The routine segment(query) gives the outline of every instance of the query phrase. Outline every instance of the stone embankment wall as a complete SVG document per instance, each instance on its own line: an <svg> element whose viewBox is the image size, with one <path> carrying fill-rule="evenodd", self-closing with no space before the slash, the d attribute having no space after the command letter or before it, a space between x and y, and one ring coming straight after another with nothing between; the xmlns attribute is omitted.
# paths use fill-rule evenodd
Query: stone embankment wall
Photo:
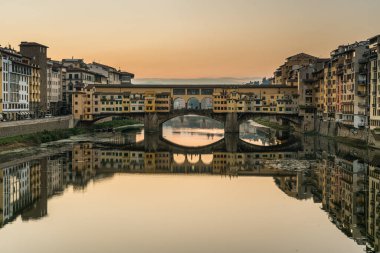
<svg viewBox="0 0 380 253"><path fill-rule="evenodd" d="M365 142L372 147L380 148L380 136L373 131L369 129L365 128L355 129L357 128L351 128L340 123L332 121L315 120L315 126L316 132L320 135L330 137L339 137L348 138Z"/></svg>
<svg viewBox="0 0 380 253"><path fill-rule="evenodd" d="M39 132L43 132L45 130L50 131L62 129L67 129L75 127L74 121L72 116L65 116L63 117L57 117L40 119L32 120L12 121L6 122L0 122L0 137L7 137L20 135L25 134L30 134Z"/></svg>
<svg viewBox="0 0 380 253"><path fill-rule="evenodd" d="M367 142L369 137L370 133L369 129L363 128L358 129L349 127L337 122L331 121L316 120L315 123L315 128L317 132L318 133L323 136L334 137L341 137L355 139Z"/></svg>

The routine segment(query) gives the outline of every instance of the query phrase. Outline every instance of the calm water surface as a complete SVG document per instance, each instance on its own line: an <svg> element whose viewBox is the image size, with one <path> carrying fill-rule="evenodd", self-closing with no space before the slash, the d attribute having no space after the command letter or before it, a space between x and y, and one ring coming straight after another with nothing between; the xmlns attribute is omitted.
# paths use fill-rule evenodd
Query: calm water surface
<svg viewBox="0 0 380 253"><path fill-rule="evenodd" d="M236 143L237 151L228 151L223 142L224 135L221 125L199 117L183 117L164 126L163 138L146 135L142 132L132 133L99 134L90 141L75 142L52 148L49 155L15 158L0 164L0 196L1 204L0 252L153 252L343 252L376 252L378 245L377 207L378 181L377 167L365 161L365 154L369 160L376 156L326 140L312 137L301 137L302 148L277 151L255 151L255 145L248 149L240 141L262 146L275 145L282 142L289 134L256 130L246 125ZM291 166L300 160L311 166L302 171Z"/></svg>

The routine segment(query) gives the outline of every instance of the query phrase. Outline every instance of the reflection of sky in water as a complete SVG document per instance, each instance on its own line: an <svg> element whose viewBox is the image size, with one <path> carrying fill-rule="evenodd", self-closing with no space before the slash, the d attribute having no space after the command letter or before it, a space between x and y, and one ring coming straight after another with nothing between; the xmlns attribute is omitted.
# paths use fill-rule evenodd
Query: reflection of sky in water
<svg viewBox="0 0 380 253"><path fill-rule="evenodd" d="M179 129L168 127L163 127L163 137L169 141L183 146L187 146L191 147L202 146L208 145L223 139L224 135L224 129L193 129L185 128Z"/></svg>
<svg viewBox="0 0 380 253"><path fill-rule="evenodd" d="M40 220L26 223L19 218L5 228L0 230L0 252L26 252L30 253L51 252L63 253L70 252L78 253L107 252L219 252L223 253L232 252L298 252L309 253L332 252L336 253L361 252L363 248L347 237L328 220L325 213L310 199L297 202L279 189L272 178L248 177L231 178L215 176L181 175L117 174L104 180L88 184L85 191L75 191L72 186L66 189L62 195L50 199L46 205L48 209L48 216ZM278 243L273 243L274 237Z"/></svg>
<svg viewBox="0 0 380 253"><path fill-rule="evenodd" d="M194 147L201 146L205 146L213 143L219 141L224 138L224 130L222 124L214 120L205 117L197 116L186 116L184 117L178 117L171 120L167 122L163 125L163 137L169 141L183 146Z"/></svg>
<svg viewBox="0 0 380 253"><path fill-rule="evenodd" d="M180 165L185 163L186 161L191 164L195 164L199 162L206 165L212 164L213 160L214 159L213 154L207 154L195 155L173 154L173 160L176 164Z"/></svg>
<svg viewBox="0 0 380 253"><path fill-rule="evenodd" d="M121 146L106 146L89 143L76 143L65 152L39 159L16 164L18 169L4 168L7 172L0 175L1 182L15 182L4 186L0 196L4 201L15 195L15 201L0 202L0 211L11 210L9 224L0 229L0 252L81 252L133 252L181 252L185 249L189 252L290 252L316 253L323 252L363 252L365 245L378 247L378 241L366 235L366 226L375 222L376 218L364 216L375 211L374 198L375 186L367 183L377 179L377 167L369 166L352 154L352 148L336 146L339 153L331 153L325 157L313 149L308 155L318 155L316 170L298 171L290 175L265 178L228 175L218 169L220 164L226 164L235 173L235 164L246 165L241 170L263 173L269 168L260 162L254 153L215 152L213 162L213 154L172 154L168 149L152 152ZM211 131L218 137L222 131L209 125L207 129L192 127L185 128L187 133L200 138ZM131 132L127 135L133 135L130 140L141 141L144 137L144 131ZM302 152L286 151L294 159L304 159L308 157ZM336 184L326 187L325 182L345 182L344 195L339 190L342 185ZM340 174L341 164L349 165L351 169ZM248 132L244 133L247 138L256 133L248 126ZM178 136L172 127L167 127L170 136ZM98 133L108 139L114 133ZM328 140L321 142L318 137L317 142L330 147ZM305 148L315 147L312 138ZM347 182L347 176L357 179ZM328 204L333 197L334 205ZM331 163L331 154L336 158ZM379 233L375 227L373 234ZM272 243L274 238L280 243ZM347 213L348 208L355 211ZM348 200L346 196L355 196ZM335 173L324 173L330 170ZM116 133L117 140L121 137Z"/></svg>
<svg viewBox="0 0 380 253"><path fill-rule="evenodd" d="M169 141L183 146L194 147L209 145L218 141L224 138L224 130L222 125L216 121L205 117L197 116L186 116L181 118L179 117L171 120L164 124L163 129L163 137ZM280 142L275 136L275 130L267 128L252 121L248 121L240 124L240 138L245 141L252 144L262 146L267 146L280 144Z"/></svg>
<svg viewBox="0 0 380 253"><path fill-rule="evenodd" d="M144 130L142 130L136 133L136 142L139 142L144 140Z"/></svg>

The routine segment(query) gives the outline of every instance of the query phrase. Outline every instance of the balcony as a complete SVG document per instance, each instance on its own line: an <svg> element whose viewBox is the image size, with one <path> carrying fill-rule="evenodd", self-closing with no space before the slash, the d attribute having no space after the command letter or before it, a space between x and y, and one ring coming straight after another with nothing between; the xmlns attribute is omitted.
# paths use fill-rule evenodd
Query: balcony
<svg viewBox="0 0 380 253"><path fill-rule="evenodd" d="M344 120L341 122L345 125L353 126L354 124L354 122L350 120Z"/></svg>
<svg viewBox="0 0 380 253"><path fill-rule="evenodd" d="M359 108L360 107L367 108L367 106L368 108L367 103L358 103Z"/></svg>
<svg viewBox="0 0 380 253"><path fill-rule="evenodd" d="M366 91L358 91L357 94L359 97L364 97L368 95Z"/></svg>
<svg viewBox="0 0 380 253"><path fill-rule="evenodd" d="M367 74L368 73L368 69L363 67L360 67L359 70L359 74Z"/></svg>

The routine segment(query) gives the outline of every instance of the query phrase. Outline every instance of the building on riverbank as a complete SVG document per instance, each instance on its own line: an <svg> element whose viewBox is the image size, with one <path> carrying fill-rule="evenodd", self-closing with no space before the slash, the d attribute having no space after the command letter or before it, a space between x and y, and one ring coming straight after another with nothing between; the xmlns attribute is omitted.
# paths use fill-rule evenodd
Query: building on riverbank
<svg viewBox="0 0 380 253"><path fill-rule="evenodd" d="M40 107L41 99L41 88L40 84L41 80L40 73L40 69L38 65L32 64L32 72L29 87L29 108L32 119L38 117L41 110L41 105Z"/></svg>
<svg viewBox="0 0 380 253"><path fill-rule="evenodd" d="M2 61L2 77L1 81L2 97L2 118L9 120L14 120L28 117L29 113L29 85L31 80L32 70L31 59L25 57L16 51L10 48L0 48Z"/></svg>
<svg viewBox="0 0 380 253"><path fill-rule="evenodd" d="M47 110L50 114L55 115L59 115L64 114L65 108L66 103L64 103L64 95L66 87L66 69L61 62L48 59L47 66L47 79L48 77L47 86Z"/></svg>
<svg viewBox="0 0 380 253"><path fill-rule="evenodd" d="M47 53L48 47L44 45L34 42L24 42L26 41L20 43L20 53L24 56L31 58L31 63L38 66L40 70L39 75L39 91L38 88L38 83L35 87L35 91L36 97L35 105L33 109L37 115L34 115L34 117L44 116L47 112ZM39 93L39 99L38 96L38 91Z"/></svg>
<svg viewBox="0 0 380 253"><path fill-rule="evenodd" d="M380 84L380 34L369 39L370 47L369 57L368 72L368 81L370 84L369 95L370 97L369 102L370 124L370 129L380 128L380 90L378 85Z"/></svg>
<svg viewBox="0 0 380 253"><path fill-rule="evenodd" d="M0 120L3 120L3 113L2 115L3 109L3 81L2 83L3 75L3 69L2 58L2 54L0 50Z"/></svg>
<svg viewBox="0 0 380 253"><path fill-rule="evenodd" d="M330 57L326 59L317 58L303 53L287 58L285 64L281 65L274 73L274 85L280 85L297 86L299 99L299 114L304 120L305 131L311 131L315 125L315 120L329 121L333 121L351 128L370 128L372 129L380 127L380 94L376 91L379 77L378 72L379 36L375 36L367 40L339 46L331 52Z"/></svg>

